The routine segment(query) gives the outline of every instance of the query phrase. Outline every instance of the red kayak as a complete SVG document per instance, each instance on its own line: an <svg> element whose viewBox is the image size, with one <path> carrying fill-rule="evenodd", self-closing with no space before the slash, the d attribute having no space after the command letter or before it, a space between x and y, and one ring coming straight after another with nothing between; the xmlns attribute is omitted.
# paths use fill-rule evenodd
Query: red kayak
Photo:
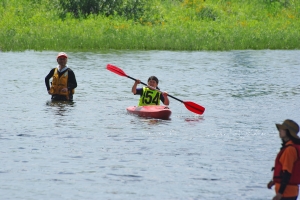
<svg viewBox="0 0 300 200"><path fill-rule="evenodd" d="M170 118L171 112L171 111L168 107L164 106L159 106L154 105L150 106L131 106L127 108L127 112L137 115L141 117L154 118L158 119L162 119L166 120Z"/></svg>

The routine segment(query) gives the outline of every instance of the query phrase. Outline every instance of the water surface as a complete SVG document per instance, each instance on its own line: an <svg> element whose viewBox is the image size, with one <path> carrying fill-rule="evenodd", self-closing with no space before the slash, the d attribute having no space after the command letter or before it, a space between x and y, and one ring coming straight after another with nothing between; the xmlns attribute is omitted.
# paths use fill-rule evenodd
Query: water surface
<svg viewBox="0 0 300 200"><path fill-rule="evenodd" d="M299 51L248 51L209 52L137 51L112 51L95 53L89 52L69 52L69 67L74 70L78 84L73 103L52 103L44 85L44 78L52 68L56 66L56 52L47 51L1 52L0 128L1 162L0 194L2 199L160 199L255 199L260 200L273 198L274 191L266 189L266 185L272 176L271 168L281 143L274 124L289 118L300 123L300 72ZM146 82L150 75L158 76L160 89L184 101L192 101L206 107L204 116L198 116L187 110L183 104L171 98L172 120L160 120L139 118L126 113L126 107L138 104L138 96L131 95L132 80L105 70L108 63L118 66L128 75Z"/></svg>

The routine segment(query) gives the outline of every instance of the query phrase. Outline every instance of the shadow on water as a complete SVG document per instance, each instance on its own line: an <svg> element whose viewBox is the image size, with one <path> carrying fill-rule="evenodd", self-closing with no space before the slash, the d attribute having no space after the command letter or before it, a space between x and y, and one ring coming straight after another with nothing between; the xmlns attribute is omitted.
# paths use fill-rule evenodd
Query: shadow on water
<svg viewBox="0 0 300 200"><path fill-rule="evenodd" d="M65 116L66 111L69 110L66 108L73 107L75 106L75 102L71 101L54 101L50 100L46 102L46 106L48 106L52 108L56 108L55 111L55 113L56 115Z"/></svg>
<svg viewBox="0 0 300 200"><path fill-rule="evenodd" d="M170 123L171 119L164 120L162 119L149 118L145 117L141 117L133 114L127 113L126 114L131 116L135 119L130 121L132 122L130 123L135 124L137 124L142 122L144 124L153 125L166 124Z"/></svg>
<svg viewBox="0 0 300 200"><path fill-rule="evenodd" d="M198 115L200 116L189 116L191 117L187 116L189 117L183 117L185 116L181 117L187 122L202 122L204 120L204 116L202 115Z"/></svg>

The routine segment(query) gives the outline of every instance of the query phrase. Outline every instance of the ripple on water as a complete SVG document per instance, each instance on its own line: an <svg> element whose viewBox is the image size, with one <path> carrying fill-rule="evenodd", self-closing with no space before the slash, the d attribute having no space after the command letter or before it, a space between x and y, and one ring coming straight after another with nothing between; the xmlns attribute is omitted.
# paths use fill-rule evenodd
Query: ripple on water
<svg viewBox="0 0 300 200"><path fill-rule="evenodd" d="M75 72L78 84L75 93L73 102L52 102L44 84L44 78L51 69L57 65L55 58L58 53L50 51L0 52L1 66L11 66L0 79L2 100L0 104L1 180L1 199L100 199L232 199L270 199L275 191L266 189L265 185L272 176L270 169L281 143L274 124L289 118L299 120L300 94L299 50L291 51L266 50L258 51L197 52L153 51L111 51L103 52L69 52L68 64ZM192 101L206 108L204 115L200 116L191 112L180 102L170 98L170 106L172 113L170 120L145 119L130 115L125 111L128 106L137 105L139 97L131 93L133 80L117 75L105 69L107 63L112 63L123 69L128 75L146 82L149 76L155 75L160 79L159 88L184 101Z"/></svg>

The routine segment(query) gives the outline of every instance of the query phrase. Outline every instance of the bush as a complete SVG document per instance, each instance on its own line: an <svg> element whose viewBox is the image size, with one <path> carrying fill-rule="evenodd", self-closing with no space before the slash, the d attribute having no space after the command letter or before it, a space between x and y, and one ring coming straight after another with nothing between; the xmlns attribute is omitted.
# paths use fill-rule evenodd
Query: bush
<svg viewBox="0 0 300 200"><path fill-rule="evenodd" d="M61 17L64 18L67 13L71 13L77 18L82 17L86 17L91 14L97 14L95 15L101 14L107 16L117 15L125 17L127 19L134 19L134 20L138 19L143 15L144 11L144 6L147 0L59 0L59 4L62 10Z"/></svg>

